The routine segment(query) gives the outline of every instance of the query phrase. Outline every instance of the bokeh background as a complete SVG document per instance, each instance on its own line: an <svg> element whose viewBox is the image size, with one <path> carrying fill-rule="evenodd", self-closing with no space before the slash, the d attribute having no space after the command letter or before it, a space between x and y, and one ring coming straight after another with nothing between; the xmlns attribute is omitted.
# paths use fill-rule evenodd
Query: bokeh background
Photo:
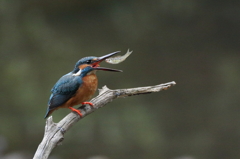
<svg viewBox="0 0 240 159"><path fill-rule="evenodd" d="M240 2L236 0L224 1L210 0L124 0L120 1L96 0L0 0L0 60L1 66L0 99L1 103L0 112L0 159L31 159L43 136L45 122L44 117L51 88L60 77L72 70L76 62L82 57L93 55L101 56L111 52L121 50L123 55L129 47L134 52L127 60L118 65L102 64L102 66L123 69L124 73L98 72L99 82L99 88L105 85L112 89L153 85L172 81L176 81L177 85L166 91L116 100L80 121L66 133L64 143L52 152L51 159L167 159L235 159L240 158L240 100L239 96L240 64ZM70 112L67 108L54 112L53 118L56 123Z"/></svg>

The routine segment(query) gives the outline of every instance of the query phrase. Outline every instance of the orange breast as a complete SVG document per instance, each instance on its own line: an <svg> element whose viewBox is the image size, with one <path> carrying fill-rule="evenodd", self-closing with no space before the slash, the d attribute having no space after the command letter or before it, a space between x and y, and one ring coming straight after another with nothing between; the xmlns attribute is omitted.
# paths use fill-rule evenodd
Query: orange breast
<svg viewBox="0 0 240 159"><path fill-rule="evenodd" d="M81 102L86 102L88 100L93 96L96 91L98 83L98 80L96 75L95 74L91 74L84 77L83 78L83 83L79 88L75 95L65 103L62 107L71 107L83 103Z"/></svg>

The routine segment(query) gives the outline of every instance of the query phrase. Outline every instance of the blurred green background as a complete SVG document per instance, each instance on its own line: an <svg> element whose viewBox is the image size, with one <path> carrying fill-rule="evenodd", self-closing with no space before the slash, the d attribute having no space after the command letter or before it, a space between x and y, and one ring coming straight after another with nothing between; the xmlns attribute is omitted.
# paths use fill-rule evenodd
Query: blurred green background
<svg viewBox="0 0 240 159"><path fill-rule="evenodd" d="M123 55L129 47L134 52L127 60L118 65L102 64L102 66L123 69L124 73L98 72L99 82L99 88L105 85L112 89L153 85L172 81L176 81L177 85L166 91L116 100L82 120L66 133L63 145L55 148L51 155L51 159L120 159L124 158L129 159L233 159L240 158L240 100L239 96L240 64L240 1L234 0L227 1L207 0L125 0L119 1L93 0L0 0L0 43L1 81L0 86L1 92L0 99L1 103L0 112L0 159L31 159L42 139L45 123L44 117L51 88L61 76L71 71L78 60L83 57L92 55L101 56L111 52L121 50ZM67 108L53 112L53 118L56 123L70 112Z"/></svg>

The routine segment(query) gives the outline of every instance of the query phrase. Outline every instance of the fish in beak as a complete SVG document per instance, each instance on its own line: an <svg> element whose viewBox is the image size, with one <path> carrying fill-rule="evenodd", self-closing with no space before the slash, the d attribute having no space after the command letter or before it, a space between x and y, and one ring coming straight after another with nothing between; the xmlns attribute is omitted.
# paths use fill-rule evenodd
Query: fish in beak
<svg viewBox="0 0 240 159"><path fill-rule="evenodd" d="M112 53L111 53L97 58L91 65L93 66L91 67L95 69L93 70L100 70L107 71L118 72L122 72L124 71L110 68L100 67L100 65L99 64L106 59L111 57L115 55L121 51L117 51Z"/></svg>

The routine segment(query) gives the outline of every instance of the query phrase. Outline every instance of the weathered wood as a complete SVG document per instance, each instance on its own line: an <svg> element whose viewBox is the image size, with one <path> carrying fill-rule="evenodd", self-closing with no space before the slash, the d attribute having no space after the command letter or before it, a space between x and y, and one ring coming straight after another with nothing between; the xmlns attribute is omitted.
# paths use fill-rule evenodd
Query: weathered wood
<svg viewBox="0 0 240 159"><path fill-rule="evenodd" d="M79 108L82 114L82 118L76 113L72 112L65 117L60 121L58 123L54 123L51 115L46 121L46 123L44 137L37 150L35 154L33 159L47 159L53 149L63 141L64 137L64 133L68 131L70 127L80 120L89 114L100 108L104 106L108 103L117 98L143 94L146 94L154 92L158 92L162 90L166 90L170 87L176 84L174 81L168 83L152 86L142 87L123 89L110 90L105 86L101 89L99 89L99 95L91 100L90 102L92 102L94 106L92 107L88 105Z"/></svg>

